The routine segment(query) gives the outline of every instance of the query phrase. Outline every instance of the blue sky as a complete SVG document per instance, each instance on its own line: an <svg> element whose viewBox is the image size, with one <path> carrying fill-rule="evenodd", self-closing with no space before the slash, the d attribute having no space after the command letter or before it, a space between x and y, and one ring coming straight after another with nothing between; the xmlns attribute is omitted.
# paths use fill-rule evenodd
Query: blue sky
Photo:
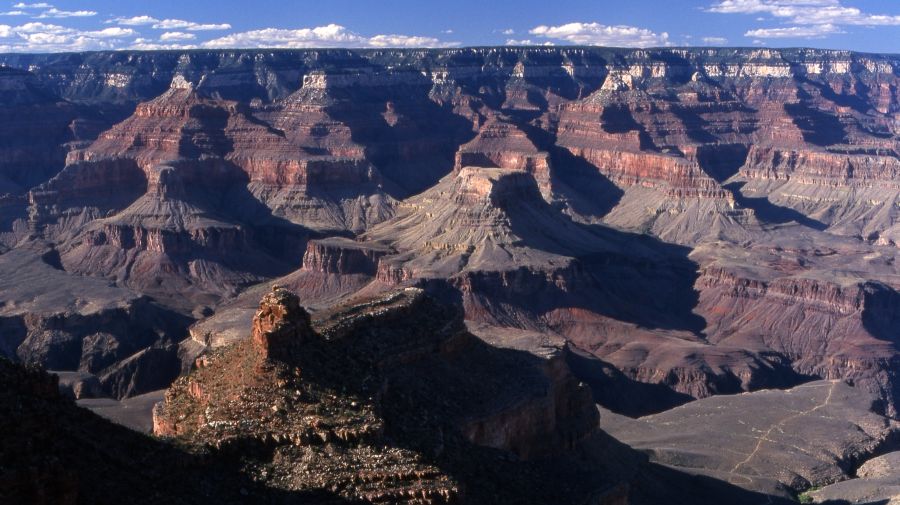
<svg viewBox="0 0 900 505"><path fill-rule="evenodd" d="M900 0L438 0L255 0L251 2L234 0L64 0L20 3L0 1L0 52L44 52L113 49L264 47L448 47L478 45L605 45L630 47L708 45L789 47L804 46L900 53Z"/></svg>

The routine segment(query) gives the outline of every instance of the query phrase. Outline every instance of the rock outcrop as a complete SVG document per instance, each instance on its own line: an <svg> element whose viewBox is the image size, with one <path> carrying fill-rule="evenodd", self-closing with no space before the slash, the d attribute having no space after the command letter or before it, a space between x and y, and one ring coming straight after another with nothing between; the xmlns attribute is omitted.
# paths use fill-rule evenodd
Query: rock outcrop
<svg viewBox="0 0 900 505"><path fill-rule="evenodd" d="M260 303L260 307L255 317L251 333L251 339L256 353L264 359L288 359L294 351L302 348L304 341L310 338L316 338L311 327L309 314L300 305L299 299L295 294L274 285L272 293L266 295Z"/></svg>
<svg viewBox="0 0 900 505"><path fill-rule="evenodd" d="M866 461L856 472L857 478L843 481L809 492L804 496L816 503L838 502L853 503L883 503L887 505L894 505L900 495L900 481L898 477L900 470L898 458L900 453L896 452L889 453Z"/></svg>
<svg viewBox="0 0 900 505"><path fill-rule="evenodd" d="M555 358L540 366L529 354L491 348L466 331L457 311L434 302L420 290L407 289L319 313L311 328L308 315L299 305L297 296L277 287L263 298L253 324L252 338L200 358L193 373L177 381L154 412L154 433L223 448L256 447L271 454L270 463L258 462L271 484L287 489L331 488L346 498L411 503L482 502L490 492L519 500L543 502L524 476L551 463L571 466L568 454L596 434L597 416L588 391L570 375L563 360ZM515 455L512 459L535 462L503 463L507 483L496 487L481 472L495 461L493 450ZM596 475L566 492L576 496L591 487L605 491L602 475Z"/></svg>

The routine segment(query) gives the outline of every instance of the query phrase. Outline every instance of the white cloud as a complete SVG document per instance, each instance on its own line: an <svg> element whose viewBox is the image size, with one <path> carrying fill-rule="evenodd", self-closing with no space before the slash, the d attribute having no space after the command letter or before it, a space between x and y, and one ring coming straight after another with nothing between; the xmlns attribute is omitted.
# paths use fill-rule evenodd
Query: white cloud
<svg viewBox="0 0 900 505"><path fill-rule="evenodd" d="M392 34L390 35L376 35L368 39L367 44L368 46L381 48L388 47L404 48L427 47L446 47L449 45L456 45L441 42L439 39L430 37L414 36L400 35Z"/></svg>
<svg viewBox="0 0 900 505"><path fill-rule="evenodd" d="M87 17L98 15L96 11L83 10L75 11L65 11L54 8L50 8L37 16L38 19L51 18Z"/></svg>
<svg viewBox="0 0 900 505"><path fill-rule="evenodd" d="M537 26L528 33L539 37L563 41L571 44L586 45L637 47L666 46L670 45L668 32L656 33L648 29L624 25L610 26L597 23L586 23L576 22L558 26Z"/></svg>
<svg viewBox="0 0 900 505"><path fill-rule="evenodd" d="M134 50L177 50L194 49L198 47L198 46L191 44L172 44L160 43L151 39L143 38L136 38L128 48Z"/></svg>
<svg viewBox="0 0 900 505"><path fill-rule="evenodd" d="M844 6L840 0L721 0L706 8L708 12L728 14L764 14L784 22L792 26L773 28L762 28L748 31L744 36L762 38L814 38L836 33L843 33L839 26L900 26L900 15L876 14L864 12L860 8ZM757 21L765 20L765 17L757 17Z"/></svg>
<svg viewBox="0 0 900 505"><path fill-rule="evenodd" d="M0 51L7 52L44 52L77 51L115 49L120 47L130 38L136 36L137 32L129 28L111 27L100 30L89 30L85 31L63 26L38 22L31 22L18 26L0 25L0 39L4 39L0 46Z"/></svg>
<svg viewBox="0 0 900 505"><path fill-rule="evenodd" d="M40 23L42 22L31 22L15 27L14 30L18 33L51 33L55 34L68 33L73 33L77 30L59 25Z"/></svg>
<svg viewBox="0 0 900 505"><path fill-rule="evenodd" d="M723 46L728 43L728 39L724 37L704 37L700 40L706 45L715 46Z"/></svg>
<svg viewBox="0 0 900 505"><path fill-rule="evenodd" d="M53 5L46 3L35 3L31 4L25 3L20 2L13 5L14 8L19 9L38 9L53 8Z"/></svg>
<svg viewBox="0 0 900 505"><path fill-rule="evenodd" d="M12 11L0 12L0 16L20 16L25 15L28 13L27 12L20 10L14 10Z"/></svg>
<svg viewBox="0 0 900 505"><path fill-rule="evenodd" d="M132 37L138 34L135 30L118 27L112 27L101 30L80 32L82 34L89 36L104 38L113 38L117 37L122 38Z"/></svg>
<svg viewBox="0 0 900 505"><path fill-rule="evenodd" d="M147 15L141 15L128 18L121 18L123 17L116 18L106 21L107 25L112 23L125 26L140 26L158 23L160 20Z"/></svg>
<svg viewBox="0 0 900 505"><path fill-rule="evenodd" d="M192 40L196 38L195 34L183 32L166 32L160 35L160 41L177 41Z"/></svg>
<svg viewBox="0 0 900 505"><path fill-rule="evenodd" d="M284 29L270 28L230 34L207 42L203 46L214 48L278 47L298 48L315 47L359 46L364 44L365 38L349 31L343 26L332 24L325 26L313 28L293 29Z"/></svg>
<svg viewBox="0 0 900 505"><path fill-rule="evenodd" d="M510 28L511 29L506 29L501 32L504 35L511 35L515 34L515 30Z"/></svg>
<svg viewBox="0 0 900 505"><path fill-rule="evenodd" d="M759 39L774 38L818 38L837 33L844 33L837 27L830 24L824 24L820 25L798 26L778 28L764 28L751 30L745 33L745 36Z"/></svg>
<svg viewBox="0 0 900 505"><path fill-rule="evenodd" d="M226 23L220 24L202 24L185 20L173 19L166 19L153 24L152 27L156 29L182 29L192 31L226 30L231 28L231 25Z"/></svg>
<svg viewBox="0 0 900 505"><path fill-rule="evenodd" d="M372 37L365 37L349 30L343 26L334 24L314 28L288 29L269 28L231 34L205 42L203 46L209 48L245 48L268 47L293 48L344 47L440 47L453 46L459 44L443 42L435 38L400 35L376 35Z"/></svg>
<svg viewBox="0 0 900 505"><path fill-rule="evenodd" d="M554 46L555 44L549 41L541 42L536 42L530 39L519 39L521 40L513 39L507 39L504 45L511 46Z"/></svg>

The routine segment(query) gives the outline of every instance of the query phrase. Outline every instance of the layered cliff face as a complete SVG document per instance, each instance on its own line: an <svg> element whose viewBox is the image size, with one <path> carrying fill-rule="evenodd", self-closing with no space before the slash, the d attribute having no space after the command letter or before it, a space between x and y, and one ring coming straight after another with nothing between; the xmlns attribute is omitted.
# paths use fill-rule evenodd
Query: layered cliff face
<svg viewBox="0 0 900 505"><path fill-rule="evenodd" d="M900 272L896 268L897 58L837 51L748 49L473 48L444 50L372 50L128 52L75 55L0 55L0 62L29 71L4 70L5 107L13 125L25 118L67 118L66 134L47 126L10 126L29 135L10 149L40 145L36 152L68 160L27 182L14 181L11 193L0 197L0 252L51 248L56 270L73 278L100 277L202 321L191 328L189 346L219 346L242 339L271 278L297 291L313 309L414 284L463 308L470 322L562 336L585 361L585 377L601 401L612 378L638 390L648 384L667 405L716 394L794 385L809 378L851 378L883 399L883 412L896 414L896 322L891 315ZM41 331L30 349L49 347L54 335ZM132 350L115 357L122 370L132 370ZM646 403L628 407L641 414L655 409ZM186 335L166 335L174 343Z"/></svg>
<svg viewBox="0 0 900 505"><path fill-rule="evenodd" d="M858 272L865 271L877 278L879 272L887 282L893 281L891 252L873 253L851 241L834 241L830 250L815 249L815 241L796 236L783 240L784 248L776 250L760 245L741 250L721 246L714 251L705 245L694 252L694 258L706 265L697 281L700 296L696 311L708 322L706 332L711 343L755 350L791 364L793 370L804 376L851 380L858 386L885 400L878 409L896 417L898 383L894 370L896 366L896 305L900 299L894 285L872 280ZM748 258L734 258L745 255L752 259L752 264L745 263Z"/></svg>

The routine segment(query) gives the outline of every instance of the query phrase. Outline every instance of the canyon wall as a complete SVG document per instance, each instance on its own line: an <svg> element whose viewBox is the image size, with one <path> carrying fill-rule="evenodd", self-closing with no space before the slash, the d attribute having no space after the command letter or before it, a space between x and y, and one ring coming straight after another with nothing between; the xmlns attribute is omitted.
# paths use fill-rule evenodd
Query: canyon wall
<svg viewBox="0 0 900 505"><path fill-rule="evenodd" d="M900 282L895 259L900 241L897 132L900 61L896 56L809 49L648 49L566 48L470 48L435 50L283 50L136 52L0 56L0 88L9 141L0 146L0 258L12 253L37 254L43 263L9 261L41 272L50 267L64 282L91 285L83 299L93 299L96 281L151 298L162 307L196 323L189 345L214 347L241 339L261 292L273 278L296 291L314 309L414 285L462 309L470 322L562 336L575 349L622 374L620 379L666 388L677 399L793 385L811 378L850 379L882 398L882 412L897 414L897 322L892 315ZM144 339L109 365L132 371L158 354L176 358L187 332ZM69 341L44 324L24 348L29 356ZM66 368L82 365L75 344L59 358ZM35 320L52 320L57 311L43 305ZM136 392L116 378L116 395ZM12 313L16 296L7 295L1 305ZM97 333L86 322L78 337ZM22 342L4 345L11 356Z"/></svg>

